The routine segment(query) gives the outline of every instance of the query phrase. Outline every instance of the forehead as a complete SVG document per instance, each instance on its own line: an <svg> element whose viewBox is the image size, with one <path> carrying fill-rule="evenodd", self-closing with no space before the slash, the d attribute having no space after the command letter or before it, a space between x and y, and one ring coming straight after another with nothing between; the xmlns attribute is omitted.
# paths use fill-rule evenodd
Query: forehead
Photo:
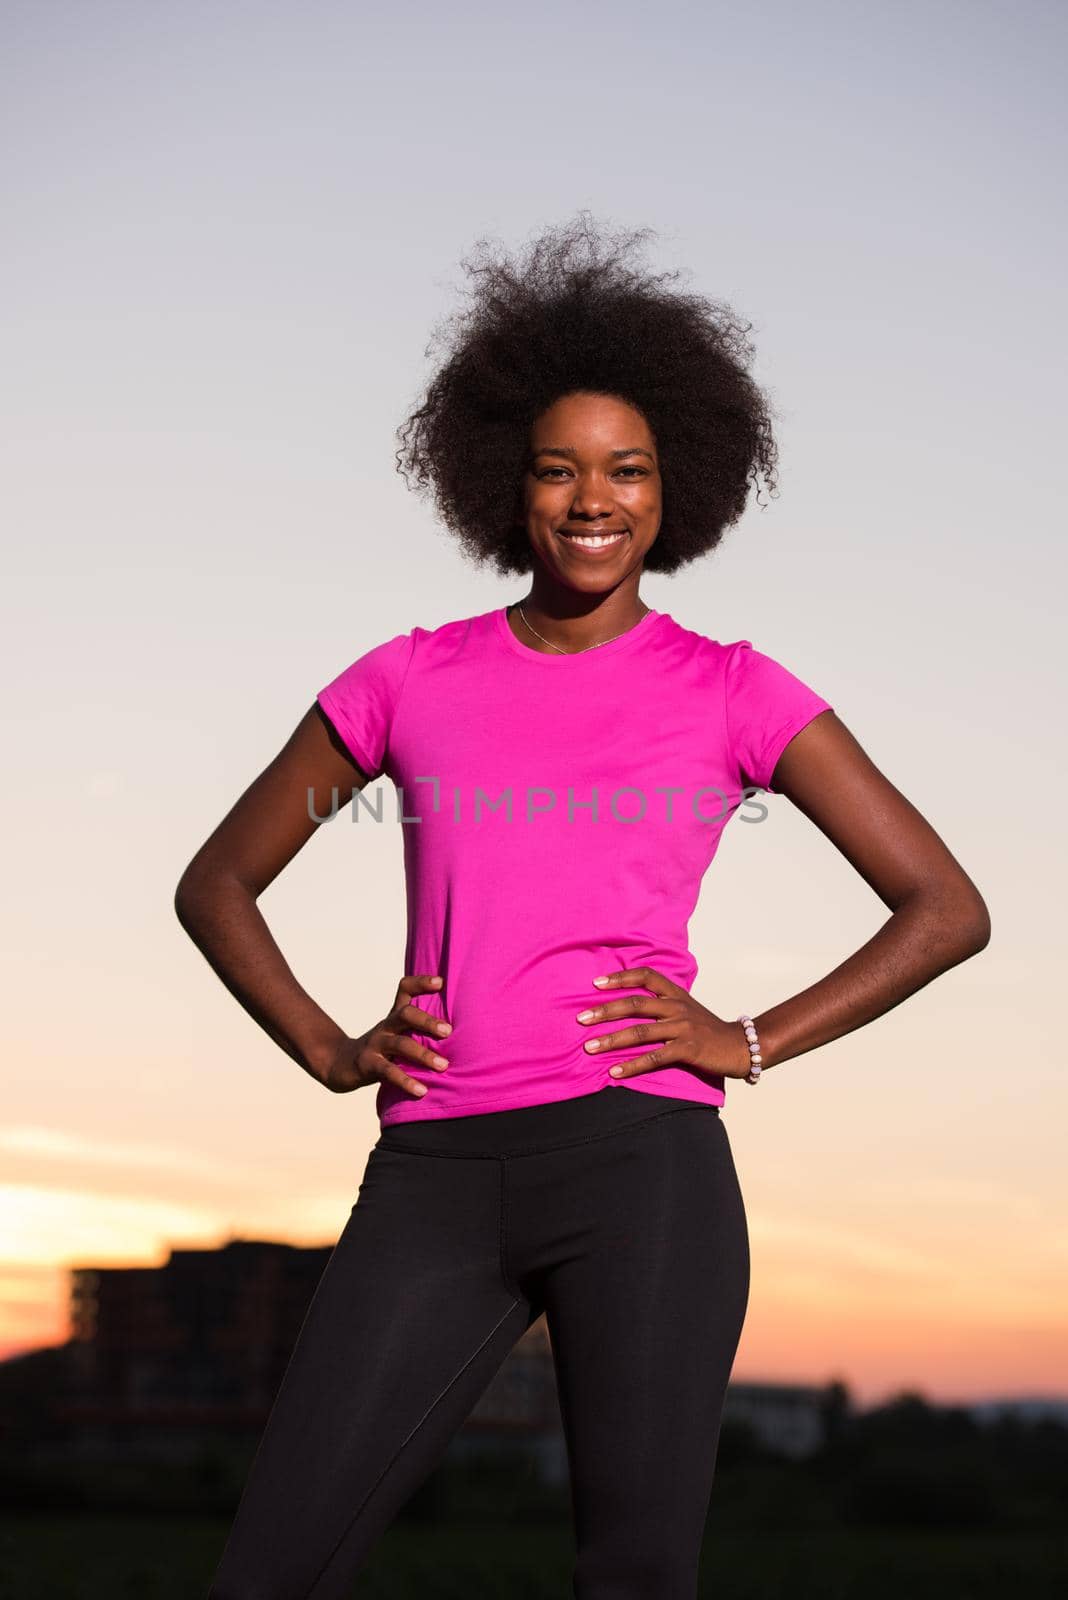
<svg viewBox="0 0 1068 1600"><path fill-rule="evenodd" d="M656 450L653 435L646 420L638 409L621 398L605 395L578 393L559 398L535 420L530 434L533 449L573 456L591 450L620 454L635 451L651 454Z"/></svg>

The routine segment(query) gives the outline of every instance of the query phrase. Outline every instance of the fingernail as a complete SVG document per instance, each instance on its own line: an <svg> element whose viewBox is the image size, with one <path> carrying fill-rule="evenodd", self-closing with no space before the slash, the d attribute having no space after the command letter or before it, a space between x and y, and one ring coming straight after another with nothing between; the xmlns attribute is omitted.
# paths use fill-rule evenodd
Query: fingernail
<svg viewBox="0 0 1068 1600"><path fill-rule="evenodd" d="M586 1010L578 1014L577 1019L582 1022L586 1022L592 1020L596 1013L592 1010Z"/></svg>
<svg viewBox="0 0 1068 1600"><path fill-rule="evenodd" d="M600 1041L597 1039L592 1039L585 1041L585 1048L590 1051L596 1051L600 1046Z"/></svg>
<svg viewBox="0 0 1068 1600"><path fill-rule="evenodd" d="M616 1065L618 1066L612 1066L609 1070L611 1075L618 1077L622 1075L623 1067Z"/></svg>
<svg viewBox="0 0 1068 1600"><path fill-rule="evenodd" d="M443 981L442 976L431 976L430 983L435 986L440 985Z"/></svg>
<svg viewBox="0 0 1068 1600"><path fill-rule="evenodd" d="M608 976L598 976L593 979L593 983L598 986L601 986L608 982Z"/></svg>
<svg viewBox="0 0 1068 1600"><path fill-rule="evenodd" d="M446 1035L451 1033L452 1029L450 1024L446 1022L439 1022L437 1026L437 1030L440 1035Z"/></svg>
<svg viewBox="0 0 1068 1600"><path fill-rule="evenodd" d="M418 1098L426 1094L427 1090L427 1085L419 1085L415 1092Z"/></svg>
<svg viewBox="0 0 1068 1600"><path fill-rule="evenodd" d="M449 1063L447 1059L440 1056L435 1055L432 1059L435 1066L441 1068L447 1067Z"/></svg>

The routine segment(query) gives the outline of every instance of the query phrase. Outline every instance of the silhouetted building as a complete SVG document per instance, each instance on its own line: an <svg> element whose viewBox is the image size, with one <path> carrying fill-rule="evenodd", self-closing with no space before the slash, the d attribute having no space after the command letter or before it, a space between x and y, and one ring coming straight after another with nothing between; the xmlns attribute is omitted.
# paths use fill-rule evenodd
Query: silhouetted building
<svg viewBox="0 0 1068 1600"><path fill-rule="evenodd" d="M333 1247L303 1248L267 1241L232 1240L217 1249L175 1249L159 1268L73 1268L71 1291L71 1383L56 1407L70 1452L87 1457L179 1459L226 1434L248 1446L261 1433L313 1295ZM454 1441L453 1456L521 1443L537 1457L546 1480L559 1481L566 1475L566 1459L550 1338L543 1316L517 1342ZM746 1422L760 1445L784 1455L801 1458L820 1448L825 1438L828 1389L790 1384L731 1383L727 1391L724 1420Z"/></svg>
<svg viewBox="0 0 1068 1600"><path fill-rule="evenodd" d="M270 1404L280 1382L303 1319L333 1247L301 1248L281 1243L232 1240L219 1249L174 1249L163 1266L155 1268L76 1268L72 1271L71 1326L84 1388L98 1399L135 1406L193 1406L256 1410Z"/></svg>
<svg viewBox="0 0 1068 1600"><path fill-rule="evenodd" d="M745 1423L763 1447L778 1454L797 1459L811 1455L822 1447L826 1439L828 1391L824 1386L737 1381L729 1384L725 1399L723 1421Z"/></svg>
<svg viewBox="0 0 1068 1600"><path fill-rule="evenodd" d="M56 1406L74 1454L180 1460L222 1433L253 1440L262 1431L313 1295L333 1247L303 1248L274 1242L233 1240L216 1249L174 1249L162 1267L74 1268L71 1277L71 1385ZM465 1425L484 1447L521 1436L528 1442L560 1433L554 1371L543 1318L521 1337ZM550 1474L559 1466L554 1445L542 1450Z"/></svg>

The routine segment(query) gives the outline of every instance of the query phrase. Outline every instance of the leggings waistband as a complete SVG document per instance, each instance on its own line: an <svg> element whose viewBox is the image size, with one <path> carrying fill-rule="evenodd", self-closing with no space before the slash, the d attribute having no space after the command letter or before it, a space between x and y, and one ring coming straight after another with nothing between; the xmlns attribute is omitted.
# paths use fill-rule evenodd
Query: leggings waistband
<svg viewBox="0 0 1068 1600"><path fill-rule="evenodd" d="M378 1141L378 1147L415 1153L495 1157L504 1155L542 1152L571 1143L585 1142L684 1109L700 1109L708 1115L719 1116L719 1107L704 1102L632 1090L619 1085L568 1099L501 1111L386 1125Z"/></svg>

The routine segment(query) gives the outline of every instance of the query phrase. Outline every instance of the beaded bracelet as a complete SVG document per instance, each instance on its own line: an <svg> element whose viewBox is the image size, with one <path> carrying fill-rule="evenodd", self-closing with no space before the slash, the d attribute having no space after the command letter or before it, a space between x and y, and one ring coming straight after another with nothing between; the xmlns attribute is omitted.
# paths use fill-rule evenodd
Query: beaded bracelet
<svg viewBox="0 0 1068 1600"><path fill-rule="evenodd" d="M750 1072L746 1075L745 1082L755 1085L758 1081L762 1070L762 1059L757 1031L751 1017L743 1013L736 1020L742 1024L748 1044L751 1060Z"/></svg>

